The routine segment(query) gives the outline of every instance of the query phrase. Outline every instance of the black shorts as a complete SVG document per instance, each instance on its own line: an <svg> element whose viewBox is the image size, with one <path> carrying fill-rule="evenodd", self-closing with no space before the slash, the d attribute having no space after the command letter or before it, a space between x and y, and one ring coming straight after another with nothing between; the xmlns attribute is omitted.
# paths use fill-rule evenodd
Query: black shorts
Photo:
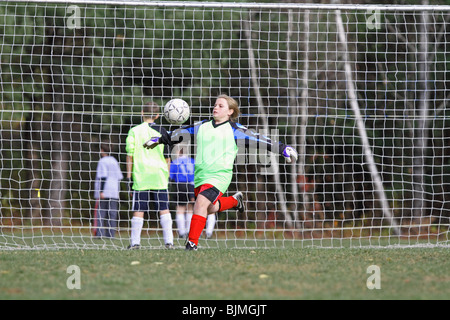
<svg viewBox="0 0 450 320"><path fill-rule="evenodd" d="M180 182L178 183L174 183L171 189L171 202L174 202L179 205L185 205L190 202L191 202L191 199L194 199L194 187L193 185L189 183Z"/></svg>
<svg viewBox="0 0 450 320"><path fill-rule="evenodd" d="M168 190L164 189L162 190L157 190L135 191L133 193L133 211L138 212L147 212L149 209L149 204L152 203L155 211L158 212L169 209Z"/></svg>
<svg viewBox="0 0 450 320"><path fill-rule="evenodd" d="M196 199L199 194L200 194L207 198L213 205L217 203L217 202L223 195L224 194L217 189L217 188L210 184L204 184L194 189Z"/></svg>

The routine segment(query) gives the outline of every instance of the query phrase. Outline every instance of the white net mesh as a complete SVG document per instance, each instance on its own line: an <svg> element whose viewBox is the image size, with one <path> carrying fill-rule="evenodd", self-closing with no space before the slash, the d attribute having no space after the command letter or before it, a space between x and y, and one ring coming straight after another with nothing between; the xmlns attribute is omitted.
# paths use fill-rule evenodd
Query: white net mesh
<svg viewBox="0 0 450 320"><path fill-rule="evenodd" d="M141 106L150 99L161 105L173 98L182 98L190 104L192 114L189 123L209 118L215 98L221 93L227 93L239 102L242 114L238 121L253 130L295 147L301 156L296 164L288 164L281 158L260 154L258 150L242 150L237 157L234 177L227 194L243 191L246 208L244 215L231 210L217 214L210 237L202 236L200 245L204 247L236 247L448 245L450 206L449 110L448 106L450 10L445 6L421 7L290 5L125 2L108 4L96 1L74 4L0 1L0 100L1 140L0 163L0 245L1 249L78 247L89 248L124 248L129 244L131 201L126 185L122 182L114 238L97 237L92 232L98 225L95 216L94 182L100 155L100 143L107 141L125 176L126 170L125 140L130 128L141 123ZM158 214L151 210L146 213L142 236L142 247L159 247L163 244ZM174 236L177 230L175 201L171 201ZM179 192L171 183L171 200ZM161 117L157 122L173 130ZM175 245L183 245L184 239L176 239Z"/></svg>

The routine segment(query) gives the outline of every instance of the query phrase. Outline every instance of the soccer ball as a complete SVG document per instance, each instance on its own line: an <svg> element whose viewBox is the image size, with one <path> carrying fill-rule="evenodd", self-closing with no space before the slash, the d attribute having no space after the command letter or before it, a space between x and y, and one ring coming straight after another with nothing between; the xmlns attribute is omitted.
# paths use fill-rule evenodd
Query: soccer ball
<svg viewBox="0 0 450 320"><path fill-rule="evenodd" d="M187 121L190 115L190 108L188 104L184 100L180 99L173 99L165 104L163 113L166 120L171 124L180 125Z"/></svg>

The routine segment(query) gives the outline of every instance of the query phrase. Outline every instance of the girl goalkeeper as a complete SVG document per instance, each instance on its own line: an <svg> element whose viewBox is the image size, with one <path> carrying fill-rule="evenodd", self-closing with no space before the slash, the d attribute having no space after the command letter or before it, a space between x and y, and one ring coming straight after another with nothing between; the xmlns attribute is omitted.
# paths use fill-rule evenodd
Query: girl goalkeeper
<svg viewBox="0 0 450 320"><path fill-rule="evenodd" d="M193 136L193 140L197 147L195 159L194 184L195 188L195 197L194 212L191 222L188 240L186 244L186 250L197 250L198 241L206 223L207 215L235 208L242 213L244 209L243 198L241 191L229 197L223 197L231 182L233 171L233 166L238 150L238 140L243 140L247 143L251 141L259 142L260 147L265 146L267 150L281 154L289 162L297 160L298 155L295 149L282 143L276 143L265 137L260 136L234 121L240 113L237 101L226 95L219 95L216 100L213 110L213 119L201 121L190 126L183 127L171 132L161 133L162 137L153 137L144 144L144 148L153 148L160 144L171 146Z"/></svg>

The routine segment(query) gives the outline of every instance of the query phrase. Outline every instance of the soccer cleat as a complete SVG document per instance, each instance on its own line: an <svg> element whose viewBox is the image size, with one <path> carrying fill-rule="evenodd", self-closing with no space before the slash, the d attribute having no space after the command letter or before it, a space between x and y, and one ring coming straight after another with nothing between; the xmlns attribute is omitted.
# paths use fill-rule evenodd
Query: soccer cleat
<svg viewBox="0 0 450 320"><path fill-rule="evenodd" d="M185 250L190 251L197 251L198 249L197 245L190 241L187 241Z"/></svg>
<svg viewBox="0 0 450 320"><path fill-rule="evenodd" d="M166 245L165 243L165 248L168 249L174 249L174 248L173 244L169 243L167 243Z"/></svg>
<svg viewBox="0 0 450 320"><path fill-rule="evenodd" d="M129 250L133 250L140 249L140 245L138 244L131 245L131 244L126 248Z"/></svg>
<svg viewBox="0 0 450 320"><path fill-rule="evenodd" d="M236 207L235 208L240 212L238 213L243 213L245 209L243 198L243 196L242 192L236 192L232 197L236 199L238 203Z"/></svg>

